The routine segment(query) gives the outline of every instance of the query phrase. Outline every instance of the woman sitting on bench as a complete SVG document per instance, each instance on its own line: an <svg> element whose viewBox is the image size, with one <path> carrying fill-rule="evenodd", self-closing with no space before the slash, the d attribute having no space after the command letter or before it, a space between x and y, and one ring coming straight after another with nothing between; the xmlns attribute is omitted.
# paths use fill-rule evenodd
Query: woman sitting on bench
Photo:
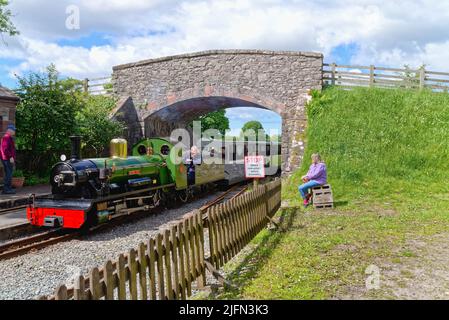
<svg viewBox="0 0 449 320"><path fill-rule="evenodd" d="M324 185L327 183L327 176L326 165L322 162L319 154L312 154L312 163L307 174L302 177L303 184L298 188L302 198L304 199L304 207L307 207L309 205L309 201L312 195L308 190L314 187Z"/></svg>

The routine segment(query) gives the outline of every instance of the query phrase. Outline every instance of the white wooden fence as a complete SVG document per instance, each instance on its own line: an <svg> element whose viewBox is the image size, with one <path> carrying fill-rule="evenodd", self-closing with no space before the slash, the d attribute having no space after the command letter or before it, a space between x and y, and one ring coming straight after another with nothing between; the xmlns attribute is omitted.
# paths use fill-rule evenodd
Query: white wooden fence
<svg viewBox="0 0 449 320"><path fill-rule="evenodd" d="M346 87L356 87L354 86L371 87L402 88L419 89L430 88L431 90L448 92L449 86L449 73L433 71L429 71L422 67L418 69L402 68L395 68L377 67L373 65L368 66L350 65L338 65L334 63L330 64L324 64L323 73L323 84L336 85Z"/></svg>

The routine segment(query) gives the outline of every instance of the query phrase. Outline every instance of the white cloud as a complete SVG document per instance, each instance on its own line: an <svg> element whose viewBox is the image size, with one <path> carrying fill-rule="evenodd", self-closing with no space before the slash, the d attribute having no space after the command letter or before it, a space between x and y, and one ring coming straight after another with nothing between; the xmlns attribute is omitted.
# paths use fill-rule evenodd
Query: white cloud
<svg viewBox="0 0 449 320"><path fill-rule="evenodd" d="M352 63L398 66L405 64L416 66L426 63L433 70L449 70L449 1L386 1L348 0L344 1L266 0L195 0L191 1L135 0L122 1L118 0L64 0L56 1L34 0L13 0L11 9L18 14L14 19L22 34L17 40L8 40L9 47L0 45L0 58L19 58L25 61L11 69L17 72L40 69L53 62L63 74L81 78L109 74L113 65L154 57L210 49L241 48L254 48L278 50L306 50L323 52L328 62L332 59L331 52L337 45L356 44L359 50L352 59ZM55 41L59 39L73 39L93 33L100 32L110 35L111 43L87 48L57 45ZM65 7L70 4L80 5L81 28L78 32L65 29Z"/></svg>

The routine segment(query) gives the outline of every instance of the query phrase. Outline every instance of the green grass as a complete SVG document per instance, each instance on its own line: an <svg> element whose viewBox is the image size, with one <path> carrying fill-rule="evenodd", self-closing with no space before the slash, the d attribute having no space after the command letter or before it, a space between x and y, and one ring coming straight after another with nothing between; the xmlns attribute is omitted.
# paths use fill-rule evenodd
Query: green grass
<svg viewBox="0 0 449 320"><path fill-rule="evenodd" d="M395 263L415 257L413 249L408 248L406 240L419 237L424 237L449 230L449 95L422 91L369 89L365 88L349 91L336 88L329 88L320 93L315 93L313 101L308 107L307 147L304 164L283 185L283 199L289 202L291 208L280 213L286 217L287 233L263 231L251 242L254 250L245 258L226 267L231 271L230 280L239 286L239 290L227 290L219 298L278 299L326 299L344 294L349 287L364 287L366 267L371 264L380 264L384 261ZM310 163L310 154L319 152L327 164L329 181L332 185L337 206L335 210L318 211L311 208L301 209L297 188ZM387 293L369 292L371 298L392 298Z"/></svg>

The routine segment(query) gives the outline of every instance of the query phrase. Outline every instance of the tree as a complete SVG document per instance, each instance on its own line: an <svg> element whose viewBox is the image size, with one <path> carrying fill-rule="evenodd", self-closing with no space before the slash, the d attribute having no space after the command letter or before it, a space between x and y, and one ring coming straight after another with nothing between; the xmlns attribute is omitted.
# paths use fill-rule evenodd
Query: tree
<svg viewBox="0 0 449 320"><path fill-rule="evenodd" d="M202 132L203 132L209 129L215 129L219 131L222 135L225 135L225 131L230 129L229 124L229 120L226 116L225 113L225 109L222 109L217 111L204 115L200 117L196 120L194 121L201 121L201 126Z"/></svg>
<svg viewBox="0 0 449 320"><path fill-rule="evenodd" d="M244 132L250 130L252 130L257 134L259 130L264 130L263 126L262 125L259 121L250 121L246 123L245 123L243 127L242 126L242 131Z"/></svg>
<svg viewBox="0 0 449 320"><path fill-rule="evenodd" d="M112 138L122 135L125 128L122 123L111 119L109 116L112 110L116 105L116 100L110 97L97 95L99 96L86 96L84 99L84 106L77 114L76 119L78 128L78 132L83 138L83 152L84 156L90 155L98 157L102 154Z"/></svg>
<svg viewBox="0 0 449 320"><path fill-rule="evenodd" d="M6 9L6 7L9 3L9 1L7 0L0 0L0 34L6 33L7 34L11 36L14 36L19 34L19 32L11 21L12 13L9 9Z"/></svg>
<svg viewBox="0 0 449 320"><path fill-rule="evenodd" d="M18 163L28 173L40 173L45 175L50 167L56 162L61 154L70 152L70 144L69 135L78 134L83 136L84 151L93 151L89 154L97 155L101 154L112 138L122 133L124 128L122 124L109 118L109 114L115 106L115 99L101 96L90 96L82 91L79 80L71 79L61 79L54 65L50 65L44 73L32 73L25 77L18 77L19 85L17 92L21 100L17 108L16 118L17 132L17 149L24 154L25 163Z"/></svg>
<svg viewBox="0 0 449 320"><path fill-rule="evenodd" d="M80 93L75 90L68 90L59 82L59 75L54 65L50 65L46 70L46 73L31 73L25 77L18 77L19 86L17 93L21 100L17 108L16 114L17 134L17 149L24 153L26 163L22 164L23 168L29 172L37 172L44 171L48 168L50 164L56 160L60 153L70 148L70 142L68 137L75 132L77 127L76 120L76 115L81 109L81 102L79 98Z"/></svg>
<svg viewBox="0 0 449 320"><path fill-rule="evenodd" d="M270 135L266 134L265 130L262 125L259 121L250 121L246 123L245 123L243 127L242 126L241 137L248 141L249 137L255 137L257 142L259 139L260 134L265 136L265 140L267 141L269 140L269 136Z"/></svg>

